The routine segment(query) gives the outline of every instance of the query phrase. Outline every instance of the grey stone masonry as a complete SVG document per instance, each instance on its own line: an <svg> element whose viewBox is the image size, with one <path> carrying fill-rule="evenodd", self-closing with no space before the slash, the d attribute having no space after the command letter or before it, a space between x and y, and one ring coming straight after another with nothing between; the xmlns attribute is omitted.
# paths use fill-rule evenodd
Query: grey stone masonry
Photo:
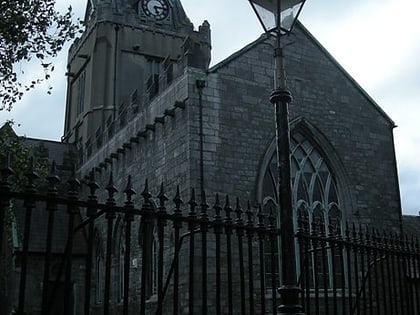
<svg viewBox="0 0 420 315"><path fill-rule="evenodd" d="M129 174L136 175L141 175L141 179L134 178L135 184L143 185L145 178L149 178L156 188L162 180L167 184L175 183L189 186L189 145L188 141L189 113L188 104L189 90L194 81L195 74L193 70L188 71L154 99L150 104L137 113L126 125L113 135L101 140L106 144L94 150L91 156L80 166L79 174L86 177L93 168L105 174L111 170L124 181Z"/></svg>
<svg viewBox="0 0 420 315"><path fill-rule="evenodd" d="M304 122L313 139L328 158L331 166L338 178L340 198L344 207L346 219L370 225L392 228L399 232L401 211L393 138L394 123L303 27L300 25L295 29L293 39L284 39L293 42L284 49L288 88L292 91L293 99L290 108L291 132L300 128ZM257 179L260 174L264 155L273 144L275 133L274 107L268 100L273 86L273 49L274 41L264 36L255 42L208 71L207 86L204 90L204 162L206 190L240 195L258 204L259 189Z"/></svg>

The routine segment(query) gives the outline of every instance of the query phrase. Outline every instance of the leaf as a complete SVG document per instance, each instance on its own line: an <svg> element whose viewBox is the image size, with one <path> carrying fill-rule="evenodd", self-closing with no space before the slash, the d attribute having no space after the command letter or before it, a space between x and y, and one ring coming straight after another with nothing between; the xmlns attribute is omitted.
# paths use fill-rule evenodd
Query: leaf
<svg viewBox="0 0 420 315"><path fill-rule="evenodd" d="M41 78L33 78L30 86L22 85L17 76L19 74L25 74L24 70L19 66L14 69L15 65L25 63L36 57L40 61L40 65L44 70L53 71L54 67L50 60L51 58L55 58L62 49L65 43L73 38L83 28L78 20L75 24L72 20L72 9L70 6L63 14L56 10L55 5L56 0L22 0L18 1L0 1L0 10L1 14L0 27L0 40L1 44L0 55L0 75L1 79L0 84L0 109L6 109L10 110L14 103L20 99L25 91L35 87L35 85L42 82ZM46 71L44 79L49 80L50 74Z"/></svg>

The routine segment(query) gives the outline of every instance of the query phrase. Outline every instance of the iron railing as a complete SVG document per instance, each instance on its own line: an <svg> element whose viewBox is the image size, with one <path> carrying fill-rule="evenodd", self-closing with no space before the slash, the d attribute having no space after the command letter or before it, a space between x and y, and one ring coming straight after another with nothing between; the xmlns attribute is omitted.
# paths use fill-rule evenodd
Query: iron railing
<svg viewBox="0 0 420 315"><path fill-rule="evenodd" d="M60 191L58 176L53 173L47 178L47 186L38 184L38 176L32 171L27 173L27 182L25 190L21 192L11 189L9 178L12 173L10 167L2 170L0 186L0 212L4 216L12 201L19 226L22 230L21 245L13 254L19 258L20 280L17 290L18 297L15 302L18 314L37 311L43 314L52 314L58 299L63 298L59 308L66 314L121 314L186 314L243 314L276 313L277 303L266 304L264 278L264 239L275 240L276 233L274 216L265 217L260 210L254 211L249 204L243 210L238 199L232 207L228 195L222 204L217 193L212 208L207 203L206 196L202 192L200 201L196 200L194 188L190 193L190 200L184 204L178 187L170 206L162 184L159 194L154 197L149 193L147 181L143 190L141 206L136 206L132 199L135 193L129 176L124 192L124 199L119 205L117 200L121 200L111 174L105 190L105 201L100 201L101 192L93 176L83 184L87 189L86 198L81 195L81 181L73 177L67 181L67 192ZM121 269L117 268L119 258L115 257L117 221L123 222L124 240L123 277L116 275ZM30 249L36 237L44 241L41 269L28 271L36 251ZM99 266L95 246L98 230L104 237L103 271ZM57 237L57 230L67 231L62 251L58 253L52 250L52 245ZM41 286L44 290L33 290L34 272L43 274ZM42 216L47 222L45 229L40 231L38 226L32 224L35 216L38 222ZM122 279L122 300L117 299L117 279ZM133 245L133 240L137 238L132 232L135 225L139 233L139 241ZM75 254L74 249L83 240L84 250ZM58 255L60 261L58 269L52 272L52 266ZM103 294L99 304L92 298L99 293ZM58 296L60 285L64 290L62 295ZM57 225L66 221L66 226ZM272 296L277 296L273 287ZM40 300L39 306L34 302ZM51 284L47 290L47 283Z"/></svg>
<svg viewBox="0 0 420 315"><path fill-rule="evenodd" d="M12 189L11 176L13 171L7 166L1 171L0 188L0 224L3 229L6 214L12 203L22 244L14 250L13 256L19 275L19 283L15 289L16 299L11 299L10 304L16 306L17 314L36 312L45 314L276 314L278 306L277 288L280 282L278 276L276 219L273 213L264 214L258 206L254 210L249 203L244 210L237 198L233 206L228 195L222 201L217 193L211 208L204 193L196 200L194 188L190 190L188 202L183 202L179 186L173 191L174 197L170 203L162 184L156 197L150 193L147 180L140 198L136 197L130 176L122 193L118 193L111 173L104 189L100 189L93 175L81 182L73 176L67 182L65 192L60 187L60 180L53 170L42 185L34 171L26 172L27 181L24 191ZM296 237L297 244L298 284L302 289L301 300L306 315L317 314L409 314L414 315L419 313L420 250L418 241L355 226L330 226L327 231L322 221L309 223L305 216L300 216ZM7 244L8 229L0 231L0 244ZM54 247L64 234L61 251ZM271 275L267 277L265 266L270 266ZM42 246L35 247L36 240L42 240ZM0 254L7 252L7 248L1 246ZM272 256L267 257L267 248Z"/></svg>
<svg viewBox="0 0 420 315"><path fill-rule="evenodd" d="M301 216L298 221L297 241L299 245L300 283L302 290L302 302L304 306L306 315L317 314L379 315L420 314L420 245L417 239L404 237L388 231L379 231L378 229L347 224L343 225L339 222L326 228L322 218L309 223L306 216Z"/></svg>

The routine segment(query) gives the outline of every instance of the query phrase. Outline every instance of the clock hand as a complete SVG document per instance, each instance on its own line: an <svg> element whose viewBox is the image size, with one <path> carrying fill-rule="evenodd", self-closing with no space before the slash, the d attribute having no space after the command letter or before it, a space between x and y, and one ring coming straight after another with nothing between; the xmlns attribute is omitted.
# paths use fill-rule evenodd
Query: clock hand
<svg viewBox="0 0 420 315"><path fill-rule="evenodd" d="M154 7L153 7L157 15L161 14L162 11L163 13L163 7L160 5L154 5Z"/></svg>

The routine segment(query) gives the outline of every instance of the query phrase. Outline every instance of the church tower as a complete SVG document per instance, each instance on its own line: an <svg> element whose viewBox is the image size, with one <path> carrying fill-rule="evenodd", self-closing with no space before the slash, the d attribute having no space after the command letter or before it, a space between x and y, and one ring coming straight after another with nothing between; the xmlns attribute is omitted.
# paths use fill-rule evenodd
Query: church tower
<svg viewBox="0 0 420 315"><path fill-rule="evenodd" d="M209 24L205 22L195 31L182 6L180 0L88 0L85 15L85 30L82 36L73 43L69 51L67 76L68 80L64 134L62 140L69 143L75 143L78 149L80 163L84 160L83 156L89 155L93 149L101 146L101 137L102 133L114 134L142 108L159 95L177 76L181 75L187 66L206 70L210 62L210 31Z"/></svg>

